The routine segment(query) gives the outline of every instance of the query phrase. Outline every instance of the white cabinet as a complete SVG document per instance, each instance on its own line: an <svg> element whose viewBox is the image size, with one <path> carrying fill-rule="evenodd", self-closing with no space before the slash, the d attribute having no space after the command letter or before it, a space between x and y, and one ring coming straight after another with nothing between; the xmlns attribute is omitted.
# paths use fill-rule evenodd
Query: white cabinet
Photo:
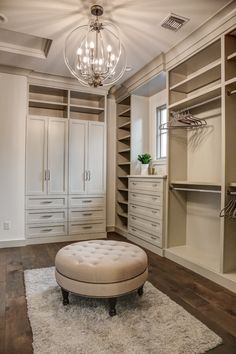
<svg viewBox="0 0 236 354"><path fill-rule="evenodd" d="M165 205L165 184L164 179L152 176L143 177L133 177L129 178L129 195L128 218L128 238L144 247L148 248L152 251L162 255L164 226L164 212L163 212Z"/></svg>
<svg viewBox="0 0 236 354"><path fill-rule="evenodd" d="M104 123L100 122L91 122L72 119L70 121L69 152L69 194L104 194L105 190L105 130Z"/></svg>
<svg viewBox="0 0 236 354"><path fill-rule="evenodd" d="M28 120L27 129L26 158L26 191L27 195L63 194L67 194L67 119L57 118L36 117L30 116Z"/></svg>

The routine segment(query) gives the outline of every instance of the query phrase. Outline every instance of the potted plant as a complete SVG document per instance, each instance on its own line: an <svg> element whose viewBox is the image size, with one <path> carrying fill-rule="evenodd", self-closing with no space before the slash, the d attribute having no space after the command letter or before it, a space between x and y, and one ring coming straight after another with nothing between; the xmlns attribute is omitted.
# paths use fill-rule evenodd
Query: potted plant
<svg viewBox="0 0 236 354"><path fill-rule="evenodd" d="M145 154L139 155L138 156L138 161L142 162L141 163L141 175L148 175L148 172L149 164L152 159L150 154L146 153Z"/></svg>

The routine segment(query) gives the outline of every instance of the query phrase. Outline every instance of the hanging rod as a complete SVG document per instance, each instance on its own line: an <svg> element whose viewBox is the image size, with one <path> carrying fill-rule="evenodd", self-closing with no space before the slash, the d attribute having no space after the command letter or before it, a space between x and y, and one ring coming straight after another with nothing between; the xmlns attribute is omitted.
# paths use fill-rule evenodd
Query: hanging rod
<svg viewBox="0 0 236 354"><path fill-rule="evenodd" d="M212 98L199 103L185 108L179 111L175 111L181 113L191 109L199 107L208 103L210 103L220 99L221 97L222 96L219 96Z"/></svg>
<svg viewBox="0 0 236 354"><path fill-rule="evenodd" d="M170 189L172 190L181 191L196 192L214 193L221 193L221 191L219 190L203 189L198 189L194 188L196 189L189 188L175 187L171 186ZM235 193L236 195L236 192Z"/></svg>
<svg viewBox="0 0 236 354"><path fill-rule="evenodd" d="M227 95L229 96L235 94L236 94L236 90L231 90L233 91L227 91Z"/></svg>

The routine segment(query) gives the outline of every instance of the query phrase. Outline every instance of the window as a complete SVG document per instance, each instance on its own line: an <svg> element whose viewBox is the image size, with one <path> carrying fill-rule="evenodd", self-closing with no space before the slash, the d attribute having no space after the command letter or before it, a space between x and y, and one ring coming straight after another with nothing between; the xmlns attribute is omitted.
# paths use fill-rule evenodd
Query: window
<svg viewBox="0 0 236 354"><path fill-rule="evenodd" d="M156 111L156 128L157 126L156 133L156 158L158 159L162 159L166 158L167 154L167 130L161 130L159 129L160 125L167 122L167 111L166 106L161 106L163 107L158 107Z"/></svg>

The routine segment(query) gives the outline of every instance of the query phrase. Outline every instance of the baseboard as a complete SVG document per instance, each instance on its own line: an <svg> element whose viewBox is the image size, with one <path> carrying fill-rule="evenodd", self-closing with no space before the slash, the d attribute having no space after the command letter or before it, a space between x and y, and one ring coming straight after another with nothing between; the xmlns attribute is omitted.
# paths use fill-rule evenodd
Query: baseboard
<svg viewBox="0 0 236 354"><path fill-rule="evenodd" d="M121 229L117 227L115 227L115 232L120 235L126 238L127 238L128 232Z"/></svg>
<svg viewBox="0 0 236 354"><path fill-rule="evenodd" d="M1 240L0 243L0 248L6 248L19 247L26 246L26 239L22 239L18 240Z"/></svg>
<svg viewBox="0 0 236 354"><path fill-rule="evenodd" d="M96 239L100 239L107 238L107 233L105 232L100 232L102 233L86 234L77 235L65 236L57 236L49 237L41 238L43 237L34 238L30 238L32 239L27 238L23 240L18 240L0 241L0 248L5 248L20 247L35 244L41 244L50 243L63 242L78 241Z"/></svg>

